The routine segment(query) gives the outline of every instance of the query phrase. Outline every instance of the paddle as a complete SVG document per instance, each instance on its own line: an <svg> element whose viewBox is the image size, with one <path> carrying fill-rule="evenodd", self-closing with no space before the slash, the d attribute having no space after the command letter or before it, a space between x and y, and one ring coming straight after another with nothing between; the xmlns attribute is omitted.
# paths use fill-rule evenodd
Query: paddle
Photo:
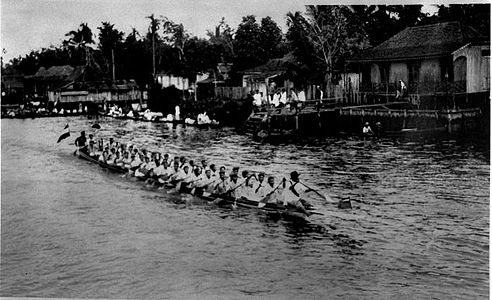
<svg viewBox="0 0 492 300"><path fill-rule="evenodd" d="M264 207L267 204L263 202L269 197L282 185L284 181L282 180L277 186L276 188L269 193L259 201L258 206L260 208Z"/></svg>
<svg viewBox="0 0 492 300"><path fill-rule="evenodd" d="M324 199L325 199L326 202L331 203L335 203L335 200L334 202L332 198L325 194L322 194L317 190L308 186L302 182L299 182L307 188L314 192L318 195Z"/></svg>
<svg viewBox="0 0 492 300"><path fill-rule="evenodd" d="M250 178L254 176L254 174L253 174L249 176L248 176L246 180L245 180L240 184L235 187L234 188L227 191L225 193L219 194L219 197L223 196L235 190L245 184Z"/></svg>

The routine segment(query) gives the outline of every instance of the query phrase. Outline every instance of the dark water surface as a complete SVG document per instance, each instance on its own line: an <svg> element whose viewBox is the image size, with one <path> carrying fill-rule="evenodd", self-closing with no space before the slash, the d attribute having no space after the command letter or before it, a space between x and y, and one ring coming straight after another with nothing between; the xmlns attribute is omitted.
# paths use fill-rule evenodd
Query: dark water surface
<svg viewBox="0 0 492 300"><path fill-rule="evenodd" d="M232 211L203 204L190 206L174 203L178 196L147 189L142 184L123 178L73 156L73 137L59 144L55 142L67 121L73 131L89 128L94 121L75 117L1 121L1 296L33 297L231 299L254 297L270 299L317 299L336 298L367 299L446 298L488 299L489 261L489 145L478 141L457 140L406 142L391 140L363 141L353 138L334 138L302 144L274 145L254 143L230 129L204 130L130 121L100 120L99 136L116 135L117 139L172 154L184 153L196 159L208 158L220 165L240 165L251 170L264 170L268 173L285 175L297 169L304 181L336 197L352 197L355 208L348 212L312 199L325 215L313 217L310 224L300 225L283 220L274 220L247 210Z"/></svg>

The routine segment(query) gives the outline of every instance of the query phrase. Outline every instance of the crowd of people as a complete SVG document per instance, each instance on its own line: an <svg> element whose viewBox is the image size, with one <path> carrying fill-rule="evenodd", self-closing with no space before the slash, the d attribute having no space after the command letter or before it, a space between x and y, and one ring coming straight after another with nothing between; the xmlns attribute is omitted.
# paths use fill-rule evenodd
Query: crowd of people
<svg viewBox="0 0 492 300"><path fill-rule="evenodd" d="M128 174L144 180L148 183L162 187L169 186L174 186L177 191L197 195L208 193L223 196L227 196L237 199L243 198L258 202L259 208L270 202L287 206L293 206L309 216L307 209L311 205L302 197L311 190L299 181L299 173L295 171L290 173L289 179L283 178L277 183L274 176L266 176L264 172L255 173L247 170L240 171L240 167L233 167L230 171L224 166L218 167L204 159L198 163L184 156L176 156L172 157L166 153L149 151L131 144L120 143L111 138L105 141L101 138L96 141L92 133L87 137L83 131L80 136L74 141L78 150L103 163L127 170Z"/></svg>
<svg viewBox="0 0 492 300"><path fill-rule="evenodd" d="M256 106L272 106L276 107L285 106L289 103L306 102L306 96L304 90L298 90L294 88L288 91L284 88L280 89L277 89L269 95L265 95L257 89L253 95L253 104Z"/></svg>

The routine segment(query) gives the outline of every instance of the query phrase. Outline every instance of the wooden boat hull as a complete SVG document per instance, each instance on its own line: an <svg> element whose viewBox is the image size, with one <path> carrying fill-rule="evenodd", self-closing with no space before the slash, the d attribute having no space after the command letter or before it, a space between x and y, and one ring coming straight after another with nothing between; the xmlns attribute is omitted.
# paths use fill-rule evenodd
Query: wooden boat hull
<svg viewBox="0 0 492 300"><path fill-rule="evenodd" d="M107 164L96 159L90 156L86 153L82 151L77 150L77 152L76 152L79 158L86 160L90 162L95 163L102 167L118 173L124 174L128 172L127 170L121 167Z"/></svg>

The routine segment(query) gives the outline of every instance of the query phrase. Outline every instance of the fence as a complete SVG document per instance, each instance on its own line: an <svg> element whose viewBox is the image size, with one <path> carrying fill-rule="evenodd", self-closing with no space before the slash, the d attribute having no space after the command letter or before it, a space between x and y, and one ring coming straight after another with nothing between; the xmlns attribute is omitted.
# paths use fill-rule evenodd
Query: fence
<svg viewBox="0 0 492 300"><path fill-rule="evenodd" d="M244 99L248 97L249 89L246 87L216 87L215 90L215 96L219 98L226 98L236 100Z"/></svg>

